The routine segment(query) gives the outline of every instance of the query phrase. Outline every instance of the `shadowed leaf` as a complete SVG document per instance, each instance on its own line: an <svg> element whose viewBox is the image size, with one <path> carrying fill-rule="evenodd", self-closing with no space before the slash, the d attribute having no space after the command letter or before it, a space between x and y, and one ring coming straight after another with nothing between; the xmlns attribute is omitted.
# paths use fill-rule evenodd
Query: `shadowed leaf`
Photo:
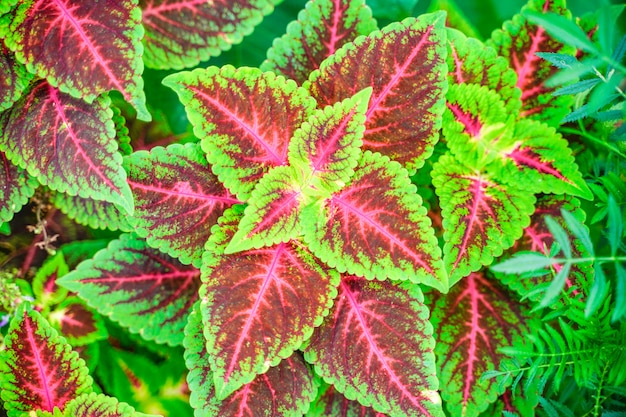
<svg viewBox="0 0 626 417"><path fill-rule="evenodd" d="M9 161L4 153L0 150L0 223L7 222L11 220L16 212L19 212L22 208L34 194L38 182L24 170L15 165Z"/></svg>
<svg viewBox="0 0 626 417"><path fill-rule="evenodd" d="M27 71L23 64L16 60L13 53L7 49L3 43L0 43L0 112L10 108L13 104L22 94L27 87L34 76Z"/></svg>

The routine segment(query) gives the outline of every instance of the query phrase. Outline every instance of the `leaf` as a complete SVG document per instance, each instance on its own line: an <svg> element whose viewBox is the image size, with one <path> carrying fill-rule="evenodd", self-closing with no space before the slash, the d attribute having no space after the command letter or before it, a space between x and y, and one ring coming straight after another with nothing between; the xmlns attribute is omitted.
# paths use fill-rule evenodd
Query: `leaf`
<svg viewBox="0 0 626 417"><path fill-rule="evenodd" d="M372 10L366 5L364 0L324 0L322 1L310 1L298 16L298 20L291 22L287 28L287 33L280 38L274 40L272 47L267 51L267 58L260 66L261 70L274 72L296 81L300 86L306 80L312 71L318 69L323 60L337 51L340 47L361 35L367 35L377 29L376 21L372 16Z"/></svg>
<svg viewBox="0 0 626 417"><path fill-rule="evenodd" d="M554 259L542 254L534 252L518 252L513 257L495 265L490 268L492 271L510 274L521 274L521 273L538 271L554 264Z"/></svg>
<svg viewBox="0 0 626 417"><path fill-rule="evenodd" d="M52 311L48 315L51 325L63 335L72 346L82 346L99 340L106 339L108 335L104 321L101 316L90 309L77 297L69 297L62 302Z"/></svg>
<svg viewBox="0 0 626 417"><path fill-rule="evenodd" d="M263 249L251 250L231 255L220 255L234 232L234 226L239 220L240 208L227 211L221 222L221 230L216 230L207 245L207 254L202 269L203 284L200 292L202 313L210 365L213 372L217 398L223 399L268 370L270 366L276 366L282 358L288 357L313 333L313 328L319 325L331 306L339 276L323 264L308 251L306 247L297 241L282 243Z"/></svg>
<svg viewBox="0 0 626 417"><path fill-rule="evenodd" d="M320 390L318 394L318 398L311 404L311 408L305 417L325 417L329 416L338 417L386 417L386 415L375 411L370 407L366 407L354 400L348 400L344 395L339 392L331 385L325 385Z"/></svg>
<svg viewBox="0 0 626 417"><path fill-rule="evenodd" d="M75 98L81 98L90 103L103 93L114 89L120 91L126 100L134 106L141 120L151 120L146 107L141 75L143 70L140 40L143 34L141 23L141 13L134 0L123 0L111 5L107 2L87 3L77 0L61 0L49 2L27 0L20 2L14 10L0 18L0 37L4 38L5 45L14 52L18 61L25 64L28 70L47 80L53 86Z"/></svg>
<svg viewBox="0 0 626 417"><path fill-rule="evenodd" d="M338 289L339 293L332 310L320 327L316 329L305 351L305 359L314 365L316 372L349 399L357 399L362 405L370 406L378 412L401 416L443 416L435 372L434 341L428 317L429 313L423 302L423 296L418 286L411 283L396 284L390 281L369 281L363 278L347 275L342 277Z"/></svg>
<svg viewBox="0 0 626 417"><path fill-rule="evenodd" d="M303 208L301 217L304 240L315 255L330 266L344 272L372 279L410 280L416 283L423 283L445 292L448 287L447 278L441 258L441 253L429 218L415 187L410 181L406 171L396 162L391 161L386 157L366 151L363 155L350 184L327 200L321 200Z"/></svg>
<svg viewBox="0 0 626 417"><path fill-rule="evenodd" d="M57 191L117 204L129 213L133 213L133 201L131 192L126 180L126 174L121 166L122 158L117 152L118 146L115 140L115 131L111 112L109 108L110 100L106 97L99 98L90 104L61 92L44 81L40 81L32 86L12 108L4 113L2 119L6 123L0 139L0 148L13 163L25 169L41 183Z"/></svg>
<svg viewBox="0 0 626 417"><path fill-rule="evenodd" d="M574 22L567 16L560 15L555 13L545 13L545 9L542 13L532 10L524 10L521 15L532 23L541 27L557 40L564 44L573 46L586 52L596 54L600 53L589 39L586 33Z"/></svg>
<svg viewBox="0 0 626 417"><path fill-rule="evenodd" d="M511 185L502 184L491 175L468 168L458 162L449 154L443 154L435 165L432 172L433 184L440 201L443 219L444 241L443 258L450 277L450 286L471 272L477 271L481 266L490 264L494 257L500 256L504 250L509 248L521 235L524 228L528 226L534 207L535 197L530 193Z"/></svg>
<svg viewBox="0 0 626 417"><path fill-rule="evenodd" d="M42 307L47 307L60 302L67 296L67 290L57 285L57 279L68 273L69 269L62 252L57 252L55 255L47 259L40 268L38 268L31 284L35 298Z"/></svg>
<svg viewBox="0 0 626 417"><path fill-rule="evenodd" d="M619 249L621 244L623 244L624 214L620 208L613 195L611 194L608 198L607 204L608 214L608 221L607 225L608 229L608 239L612 256L615 257Z"/></svg>
<svg viewBox="0 0 626 417"><path fill-rule="evenodd" d="M115 231L129 232L134 230L130 224L128 216L124 211L114 204L109 202L73 196L63 193L53 192L51 200L55 207L77 223L83 225L96 229L107 229Z"/></svg>
<svg viewBox="0 0 626 417"><path fill-rule="evenodd" d="M52 412L55 407L63 408L67 402L80 395L91 392L92 388L92 379L88 375L88 370L84 362L44 319L39 313L29 308L26 303L22 303L11 322L5 341L6 349L0 353L0 386L2 390L2 399L10 417L16 417L39 410Z"/></svg>
<svg viewBox="0 0 626 417"><path fill-rule="evenodd" d="M300 234L299 220L300 208L307 203L327 196L343 187L354 173L360 154L361 139L364 128L364 115L368 102L371 89L369 88L351 98L314 112L308 120L295 133L290 143L288 157L289 167L282 166L273 168L258 182L250 197L249 203L237 233L226 250L226 253L267 246L297 238Z"/></svg>
<svg viewBox="0 0 626 417"><path fill-rule="evenodd" d="M457 160L472 168L481 169L501 156L503 148L511 142L513 128L506 105L501 96L485 86L463 83L458 85L451 85L447 95L447 108L443 116L443 135L449 148Z"/></svg>
<svg viewBox="0 0 626 417"><path fill-rule="evenodd" d="M481 379L481 375L488 370L498 369L501 360L507 356L498 352L499 348L509 346L527 332L527 324L518 301L494 281L489 279L483 272L470 274L453 287L446 296L433 295L434 299L430 304L433 315L431 320L435 329L437 343L435 350L439 375L442 384L441 391L450 415L459 416L476 416L487 408L502 392L496 379Z"/></svg>
<svg viewBox="0 0 626 417"><path fill-rule="evenodd" d="M38 182L24 170L15 165L9 161L4 153L0 150L0 223L9 222L13 217L15 212L19 212L22 208L34 194Z"/></svg>
<svg viewBox="0 0 626 417"><path fill-rule="evenodd" d="M140 0L139 4L142 10L142 22L146 32L143 39L144 51L144 61L147 67L162 69L180 69L192 67L215 56L241 42L244 36L249 35L264 16L271 13L279 0L240 0L233 2L221 2L215 3L203 1L167 0Z"/></svg>
<svg viewBox="0 0 626 417"><path fill-rule="evenodd" d="M197 293L200 283L198 270L192 267L183 265L166 255L147 246L145 242L131 235L121 235L119 239L112 241L107 248L98 252L93 259L82 262L76 269L63 277L58 283L72 291L103 315L108 316L133 332L140 333L144 339L175 345L182 343L182 333L188 312L197 298Z"/></svg>
<svg viewBox="0 0 626 417"><path fill-rule="evenodd" d="M564 228L568 222L561 212L567 211L579 222L584 221L585 213L580 207L580 200L567 195L542 195L537 200L535 210L531 218L529 226L524 229L522 236L508 252L513 253L519 253L523 251L530 251L544 255L544 264L536 266L543 267L551 267L557 272L562 268L561 264L554 262L551 257L550 251L555 241L554 237L547 225L546 220L549 216ZM505 271L500 268L491 267L492 271L506 272L507 276L498 274L500 280L523 297L535 302L541 300L544 290L549 285L552 278L552 273L526 275L522 268ZM572 303L574 299L584 297L588 292L590 278L593 274L591 262L573 264L566 282L566 289L558 303L551 304L554 309ZM589 255L582 241L568 230L566 239L568 239L572 248L572 257L585 257ZM504 266L508 261L505 261L500 265ZM528 261L528 267L533 266Z"/></svg>
<svg viewBox="0 0 626 417"><path fill-rule="evenodd" d="M240 200L245 201L260 178L274 166L287 165L287 152L289 141L295 131L311 114L315 106L315 102L304 89L298 88L294 81L288 81L271 73L263 73L257 69L249 68L235 69L231 65L220 68L212 67L170 75L162 83L176 91L185 107L196 136L200 138L212 170L231 193L236 194Z"/></svg>
<svg viewBox="0 0 626 417"><path fill-rule="evenodd" d="M473 38L478 40L482 38L477 28L466 15L463 9L459 6L457 1L453 0L433 0L428 7L427 12L432 12L442 10L446 12L446 27L457 30L470 38Z"/></svg>
<svg viewBox="0 0 626 417"><path fill-rule="evenodd" d="M290 357L280 362L276 367L272 367L264 374L257 377L251 382L245 385L221 402L215 395L215 389L212 382L213 374L210 369L203 331L202 320L198 304L189 317L189 321L185 331L185 360L189 371L187 379L191 393L190 402L194 409L196 417L205 416L233 416L242 417L250 415L250 411L260 415L283 416L302 416L315 396L316 388L315 383L307 366L299 353L295 353Z"/></svg>
<svg viewBox="0 0 626 417"><path fill-rule="evenodd" d="M558 69L535 54L549 52L572 55L576 52L574 47L570 45L565 45L558 40L553 38L543 27L534 25L524 17L529 14L554 12L569 20L571 14L565 5L565 0L529 0L522 10L521 14L515 15L511 20L504 23L502 29L494 31L488 45L493 45L499 55L507 59L518 76L517 85L522 91L522 110L518 115L518 120L529 118L541 121L553 127L559 126L562 120L569 112L573 104L573 96L552 96L555 88L547 86L547 80L557 73Z"/></svg>
<svg viewBox="0 0 626 417"><path fill-rule="evenodd" d="M4 44L0 42L0 112L10 108L13 104L22 94L27 87L34 76L28 72L24 66L20 62L16 61L14 54L6 48Z"/></svg>
<svg viewBox="0 0 626 417"><path fill-rule="evenodd" d="M135 409L128 404L123 402L119 402L116 398L107 396L103 394L99 394L95 393L85 394L69 402L64 412L64 416L70 417L156 417L158 416L135 412Z"/></svg>
<svg viewBox="0 0 626 417"><path fill-rule="evenodd" d="M173 145L166 148L156 147L149 152L139 150L125 159L124 166L128 173L128 180L134 196L136 209L135 214L131 221L138 235L145 238L149 245L179 259L181 263L200 267L203 248L210 234L211 227L215 224L225 209L239 201L227 191L210 169L205 157L198 144Z"/></svg>
<svg viewBox="0 0 626 417"><path fill-rule="evenodd" d="M535 193L539 192L561 194L566 193L591 200L593 195L583 179L566 140L552 128L532 120L521 120L516 123L513 135L515 142L507 149L502 151L503 157L497 160L502 163L502 172L501 177L505 182L519 186Z"/></svg>
<svg viewBox="0 0 626 417"><path fill-rule="evenodd" d="M443 11L405 20L391 25L345 45L320 65L320 69L313 72L304 86L318 102L318 106L330 105L354 95L363 89L371 86L373 90L366 116L366 129L363 140L363 149L379 152L402 164L412 174L423 165L425 160L432 154L434 146L438 139L441 115L445 109L445 93L447 88L446 49L445 43L446 35L444 28L445 19Z"/></svg>
<svg viewBox="0 0 626 417"><path fill-rule="evenodd" d="M517 75L510 67L506 59L498 55L494 48L488 46L476 39L468 37L456 30L447 28L447 49L448 79L450 84L475 84L486 87L492 92L497 93L504 102L509 114L515 114L521 108L521 91L516 87Z"/></svg>

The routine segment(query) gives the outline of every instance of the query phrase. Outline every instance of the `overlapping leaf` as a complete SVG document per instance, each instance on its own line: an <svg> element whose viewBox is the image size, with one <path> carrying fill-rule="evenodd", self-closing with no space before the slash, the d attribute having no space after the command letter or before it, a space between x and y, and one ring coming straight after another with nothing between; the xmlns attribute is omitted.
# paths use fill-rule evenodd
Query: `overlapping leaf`
<svg viewBox="0 0 626 417"><path fill-rule="evenodd" d="M495 282L479 272L470 274L452 288L446 296L435 297L437 301L430 303L433 314L432 321L437 337L437 344L435 350L440 381L445 381L440 389L450 415L467 417L476 416L481 412L501 394L498 379L480 379L485 371L497 369L505 356L498 352L499 348L510 346L514 340L527 332L526 319L517 300Z"/></svg>
<svg viewBox="0 0 626 417"><path fill-rule="evenodd" d="M273 11L276 0L245 0L212 2L206 1L166 0L140 0L139 4L142 10L142 21L146 32L143 39L144 49L144 61L148 67L163 69L181 69L195 66L199 63L230 49L232 45L240 43L244 36L250 34L263 17Z"/></svg>
<svg viewBox="0 0 626 417"><path fill-rule="evenodd" d="M198 144L179 145L175 144L166 148L156 147L149 152L143 151L136 152L125 159L124 166L128 172L128 180L135 199L136 210L132 222L138 235L145 238L149 244L178 259L183 263L200 267L203 248L210 234L211 228L226 208L239 201L228 192L211 171L205 157Z"/></svg>
<svg viewBox="0 0 626 417"><path fill-rule="evenodd" d="M18 212L27 202L29 198L33 196L38 182L24 170L9 161L4 153L0 149L0 223L7 222L13 218L14 213Z"/></svg>
<svg viewBox="0 0 626 417"><path fill-rule="evenodd" d="M259 181L252 193L243 218L236 233L226 251L228 253L285 242L300 235L300 208L311 201L328 196L343 187L353 174L359 158L366 111L371 91L369 88L339 103L314 112L311 116L295 133L290 143L288 157L289 167L282 166L274 168Z"/></svg>
<svg viewBox="0 0 626 417"><path fill-rule="evenodd" d="M98 340L105 339L108 334L103 320L101 316L90 309L77 297L69 297L56 307L49 315L50 324L62 334L72 346L81 346Z"/></svg>
<svg viewBox="0 0 626 417"><path fill-rule="evenodd" d="M347 98L368 87L374 87L367 114L367 120L364 138L364 149L379 152L402 164L413 174L431 154L436 142L445 105L444 99L447 86L445 17L444 13L424 14L416 19L410 18L400 23L395 23L345 45L321 64L320 69L313 72L304 85L321 106L329 105Z"/></svg>
<svg viewBox="0 0 626 417"><path fill-rule="evenodd" d="M370 407L363 406L357 400L348 400L344 395L339 392L331 385L326 385L321 387L317 398L306 415L306 417L325 417L329 416L340 417L386 417L385 414L376 412Z"/></svg>
<svg viewBox="0 0 626 417"><path fill-rule="evenodd" d="M109 397L103 394L90 393L81 396L68 403L67 407L64 411L64 416L81 417L157 417L154 415L149 415L136 412L134 408L128 404L120 401L113 397Z"/></svg>
<svg viewBox="0 0 626 417"><path fill-rule="evenodd" d="M260 68L264 71L272 71L294 80L301 85L313 70L318 69L323 60L337 51L340 47L361 35L367 35L377 29L376 21L372 16L371 10L363 0L323 0L321 1L310 1L298 16L298 20L291 23L287 28L287 33L275 41L267 53L267 58Z"/></svg>
<svg viewBox="0 0 626 417"><path fill-rule="evenodd" d="M446 291L448 287L447 277L433 228L415 188L411 183L405 170L396 162L391 161L386 157L366 151L363 155L350 184L326 200L320 200L304 208L302 212L302 224L305 240L313 253L329 265L339 270L371 279L381 279L409 280L432 286L441 291Z"/></svg>
<svg viewBox="0 0 626 417"><path fill-rule="evenodd" d="M521 99L523 103L520 118L532 118L546 123L555 127L559 125L564 116L568 114L573 103L573 98L567 95L557 96L552 95L556 88L546 86L546 81L559 70L535 54L539 52L552 52L566 54L574 54L576 50L573 46L564 45L550 36L542 27L531 24L521 14L517 14L511 20L504 23L502 30L494 31L488 44L494 47L499 55L507 59L517 74L517 85L522 91ZM530 0L522 10L530 10L542 13L554 12L570 18L571 14L565 4L565 0Z"/></svg>
<svg viewBox="0 0 626 417"><path fill-rule="evenodd" d="M51 200L56 207L77 223L83 225L88 226L94 229L100 229L119 230L125 232L129 232L134 230L130 223L128 215L116 205L106 201L89 199L76 196L71 196L67 194L55 192L52 196Z"/></svg>
<svg viewBox="0 0 626 417"><path fill-rule="evenodd" d="M231 255L220 255L231 238L241 217L241 207L237 206L225 213L220 230L215 231L207 245L207 253L202 275L203 285L201 289L202 311L210 365L213 372L217 398L223 399L290 355L311 335L314 327L319 325L331 306L339 276L311 254L306 247L296 240L261 249L251 250Z"/></svg>
<svg viewBox="0 0 626 417"><path fill-rule="evenodd" d="M246 200L257 182L273 166L287 165L287 152L289 141L295 131L311 114L315 106L315 101L292 81L288 81L271 73L262 73L259 69L248 68L236 69L230 66L221 68L213 67L170 75L162 82L176 91L185 107L196 136L202 140L202 149L206 152L213 171L224 185L241 200Z"/></svg>
<svg viewBox="0 0 626 417"><path fill-rule="evenodd" d="M118 240L114 240L106 249L97 253L94 258L83 262L73 271L59 280L59 284L75 292L92 307L134 332L138 332L146 339L174 345L182 342L182 331L186 322L186 317L197 298L197 293L200 283L200 272L195 268L183 265L166 255L150 247L143 241L131 235L122 235Z"/></svg>
<svg viewBox="0 0 626 417"><path fill-rule="evenodd" d="M89 104L61 92L43 80L34 85L16 104L13 108L4 113L1 120L5 127L0 138L0 148L13 163L25 169L41 183L55 190L82 197L106 201L117 204L129 213L133 213L133 201L131 192L126 180L126 174L121 165L121 156L117 152L118 146L115 140L115 130L108 98L102 97Z"/></svg>
<svg viewBox="0 0 626 417"><path fill-rule="evenodd" d="M580 202L575 198L568 196L545 195L539 197L529 226L525 228L522 236L509 252L532 251L550 255L550 250L555 240L546 223L546 217L548 216L557 221L567 232L568 228L562 214L561 210L568 210L581 224L584 220L584 213L580 208ZM522 277L516 274L497 274L501 280L522 296L538 302L543 296L543 292L551 283L553 278L552 274L526 276ZM570 271L566 280L564 297L568 296L573 299L584 295L588 287L588 280L593 274L591 262L583 262L571 265ZM572 257L581 258L589 255L582 242L568 231L568 236L572 245ZM561 303L549 304L555 308L572 301L561 297ZM554 263L553 267L557 273L564 265Z"/></svg>
<svg viewBox="0 0 626 417"><path fill-rule="evenodd" d="M32 284L33 294L42 307L49 307L50 305L60 303L67 295L67 290L57 285L57 280L69 272L69 269L64 257L63 252L59 251L53 256L48 258L37 271L33 279Z"/></svg>
<svg viewBox="0 0 626 417"><path fill-rule="evenodd" d="M218 415L241 417L257 414L276 416L301 416L308 408L315 395L317 388L312 376L300 353L296 353L280 362L277 366L271 368L264 374L258 376L251 382L240 388L224 400L219 400L215 394L215 389L213 385L213 374L210 368L203 330L202 320L199 308L194 308L185 331L185 359L189 372L187 378L189 388L191 392L190 403L195 410L195 416Z"/></svg>
<svg viewBox="0 0 626 417"><path fill-rule="evenodd" d="M434 166L432 174L434 186L441 203L444 233L444 261L450 277L450 285L490 262L508 248L521 236L523 229L529 225L535 199L532 193L514 186L501 183L491 175L466 167L457 161L449 154L444 154Z"/></svg>
<svg viewBox="0 0 626 417"><path fill-rule="evenodd" d="M34 76L25 69L27 68L16 60L12 52L8 50L4 44L0 42L0 112L10 108L13 104L21 95L26 88Z"/></svg>
<svg viewBox="0 0 626 417"><path fill-rule="evenodd" d="M434 340L432 336L432 327L428 321L429 311L423 303L423 296L418 286L411 283L397 285L390 281L371 281L354 276L344 275L338 288L339 293L331 312L320 327L316 329L305 351L305 359L314 365L317 373L349 399L357 399L360 403L392 416L444 416L438 391L438 381L435 373Z"/></svg>
<svg viewBox="0 0 626 417"><path fill-rule="evenodd" d="M518 112L521 106L521 90L516 88L517 74L509 67L509 63L505 58L498 56L495 50L476 39L467 37L462 33L453 29L447 29L447 50L448 78L450 83L459 84L466 83L484 86L497 93L506 104L507 111L511 114Z"/></svg>
<svg viewBox="0 0 626 417"><path fill-rule="evenodd" d="M2 399L10 417L16 417L39 410L52 412L55 407L63 408L67 402L80 395L91 392L92 380L88 375L88 370L84 362L45 320L39 313L30 309L25 303L20 306L11 322L5 341L6 350L0 353L0 386L2 390Z"/></svg>
<svg viewBox="0 0 626 417"><path fill-rule="evenodd" d="M140 119L149 120L150 116L146 108L141 75L143 70L141 38L143 34L140 11L135 0L123 0L115 3L101 2L88 3L78 0L36 1L26 0L19 3L15 9L0 18L0 35L8 47L15 53L18 60L26 65L29 71L47 79L52 85L73 96L91 102L103 93L114 89L120 91L126 100L134 105Z"/></svg>

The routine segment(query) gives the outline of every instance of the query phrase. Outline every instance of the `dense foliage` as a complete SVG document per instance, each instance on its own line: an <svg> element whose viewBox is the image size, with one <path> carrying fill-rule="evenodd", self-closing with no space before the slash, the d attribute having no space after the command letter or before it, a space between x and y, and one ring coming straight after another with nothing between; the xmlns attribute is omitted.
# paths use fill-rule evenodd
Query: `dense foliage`
<svg viewBox="0 0 626 417"><path fill-rule="evenodd" d="M0 0L0 297L1 307L0 398L8 416L549 416L626 416L626 253L624 219L626 200L626 66L626 37L618 23L624 6L545 0L496 7L489 2L328 0L242 0L221 2L181 0Z"/></svg>

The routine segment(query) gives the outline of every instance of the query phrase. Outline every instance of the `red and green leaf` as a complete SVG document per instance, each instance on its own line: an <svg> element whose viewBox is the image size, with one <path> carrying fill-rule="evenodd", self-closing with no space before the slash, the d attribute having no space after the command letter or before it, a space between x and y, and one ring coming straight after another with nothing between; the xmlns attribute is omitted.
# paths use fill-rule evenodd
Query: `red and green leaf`
<svg viewBox="0 0 626 417"><path fill-rule="evenodd" d="M174 345L182 343L182 331L186 322L186 317L198 296L197 292L200 285L200 272L195 268L181 264L174 259L150 247L143 241L131 235L122 235L119 239L112 241L106 249L100 251L91 259L83 262L73 271L59 280L59 284L73 291L101 314L107 316L148 340Z"/></svg>
<svg viewBox="0 0 626 417"><path fill-rule="evenodd" d="M316 111L295 133L289 146L288 160L291 166L298 167L308 179L307 193L317 194L326 197L342 188L352 176L360 158L366 111L367 111L372 89L368 87L354 96L335 104Z"/></svg>
<svg viewBox="0 0 626 417"><path fill-rule="evenodd" d="M126 100L134 105L140 119L149 120L150 116L145 106L142 77L143 65L141 58L142 48L140 42L143 32L141 24L141 12L134 0L124 0L113 3L107 2L85 2L81 0L26 0L21 2L9 13L0 18L0 34L8 48L13 51L20 62L24 63L29 71L47 79L52 85L76 98L82 98L90 103L103 93L112 90L119 90Z"/></svg>
<svg viewBox="0 0 626 417"><path fill-rule="evenodd" d="M462 83L451 85L447 96L446 111L443 116L443 133L446 143L456 159L470 167L480 169L500 156L502 149L511 142L513 120L509 120L509 112L501 96L486 86Z"/></svg>
<svg viewBox="0 0 626 417"><path fill-rule="evenodd" d="M7 222L11 220L16 212L19 212L22 207L28 202L29 198L33 196L38 182L26 172L26 170L20 168L9 161L4 153L0 149L0 223ZM2 120L0 118L0 125Z"/></svg>
<svg viewBox="0 0 626 417"><path fill-rule="evenodd" d="M72 346L82 346L99 340L106 339L108 334L102 317L87 307L81 300L76 297L69 297L56 307L49 315L50 324L62 334Z"/></svg>
<svg viewBox="0 0 626 417"><path fill-rule="evenodd" d="M450 415L467 417L476 416L483 411L502 394L500 381L494 378L488 379L480 379L483 373L490 370L498 369L501 360L507 358L497 350L510 345L528 331L525 317L517 300L496 282L480 272L472 273L456 285L444 296L434 295L435 299L429 303L433 312L432 321L437 337L435 352L440 380L445 381L440 389Z"/></svg>
<svg viewBox="0 0 626 417"><path fill-rule="evenodd" d="M497 161L502 167L501 178L507 182L524 188L535 193L553 193L560 194L567 193L591 200L593 195L579 171L567 141L551 127L533 120L526 120L517 121L513 134L513 140L508 148L503 150L501 156Z"/></svg>
<svg viewBox="0 0 626 417"><path fill-rule="evenodd" d="M77 223L83 225L96 229L100 229L119 230L123 232L129 232L134 230L130 223L128 215L116 205L106 201L89 199L76 196L71 196L65 193L53 192L51 200L55 207Z"/></svg>
<svg viewBox="0 0 626 417"><path fill-rule="evenodd" d="M35 298L38 302L40 307L44 308L60 302L67 296L67 290L57 285L57 280L69 272L69 269L64 257L63 252L59 251L53 256L47 259L37 271L32 282L32 288Z"/></svg>
<svg viewBox="0 0 626 417"><path fill-rule="evenodd" d="M39 410L52 412L56 406L63 410L66 403L80 395L91 392L92 388L92 381L85 363L63 338L50 326L40 314L23 303L18 309L12 321L5 339L6 350L0 352L0 385L2 392L2 398L8 417L16 417Z"/></svg>
<svg viewBox="0 0 626 417"><path fill-rule="evenodd" d="M445 243L443 253L444 261L450 277L450 286L462 278L488 264L516 241L522 234L523 229L529 225L535 202L534 195L526 190L511 185L503 184L491 175L465 166L456 160L449 154L443 154L435 165L432 172L433 183L440 201L443 219L444 239Z"/></svg>
<svg viewBox="0 0 626 417"><path fill-rule="evenodd" d="M107 396L103 394L89 393L91 394L85 394L69 402L64 412L64 416L79 417L158 417L136 412L134 408L128 404L117 400L116 398Z"/></svg>
<svg viewBox="0 0 626 417"><path fill-rule="evenodd" d="M357 400L348 400L344 395L339 392L331 385L324 384L319 390L317 399L311 405L306 417L325 417L329 416L338 417L386 417L384 413L379 413L370 407L363 406Z"/></svg>
<svg viewBox="0 0 626 417"><path fill-rule="evenodd" d="M275 41L267 53L267 58L260 68L264 71L272 71L294 80L300 85L307 80L310 73L314 70L318 69L322 61L334 53L343 45L354 40L357 36L366 35L377 29L376 21L372 16L372 10L366 5L364 0L323 0L321 1L310 1L300 13L297 20L291 23L287 28L287 33Z"/></svg>
<svg viewBox="0 0 626 417"><path fill-rule="evenodd" d="M241 207L227 211L221 222L221 229L214 232L207 245L207 254L202 271L201 305L210 364L212 370L217 397L223 399L268 370L270 366L276 366L282 358L288 357L306 341L328 312L335 295L339 276L311 254L306 247L296 240L261 249L251 250L231 255L220 255L231 238L240 219Z"/></svg>
<svg viewBox="0 0 626 417"><path fill-rule="evenodd" d="M370 406L378 412L401 416L443 416L435 366L434 346L428 308L423 304L423 296L418 286L408 282L398 285L390 281L370 281L360 277L346 275L342 277L335 304L321 326L316 329L305 351L305 359L314 365L316 372L348 398L358 400L362 405Z"/></svg>
<svg viewBox="0 0 626 417"><path fill-rule="evenodd" d="M220 68L212 67L170 75L162 82L176 91L185 107L196 136L202 140L202 149L206 152L211 168L228 190L243 201L247 200L254 186L270 168L287 164L288 143L295 131L309 116L315 108L315 102L304 89L300 88L292 81L288 81L271 73L263 73L257 69L249 68L235 69L231 65Z"/></svg>
<svg viewBox="0 0 626 417"><path fill-rule="evenodd" d="M563 217L561 210L568 210L581 224L586 216L580 207L580 203L576 198L565 195L561 196L553 195L543 195L538 198L534 214L531 217L531 223L524 231L522 236L511 249L510 253L525 251L530 251L542 253L546 256L550 256L550 250L555 240L546 223L546 217L549 216L560 224L568 234L572 249L572 256L576 258L583 258L589 256L581 241L574 236L569 229ZM549 287L553 279L552 273L543 275L521 276L514 274L496 274L500 280L523 297L538 302L543 298L544 291ZM562 295L560 303L553 303L549 305L555 308L571 303L573 299L584 297L589 284L589 277L593 277L593 268L590 261L572 264L565 285L565 291ZM555 262L552 267L557 273L563 266Z"/></svg>
<svg viewBox="0 0 626 417"><path fill-rule="evenodd" d="M252 415L289 416L302 416L315 396L317 388L310 371L299 353L295 353L239 389L223 400L217 399L213 382L213 374L210 368L199 308L194 308L185 331L185 360L189 370L187 381L191 392L190 403L195 410L196 417L206 415L244 417Z"/></svg>
<svg viewBox="0 0 626 417"><path fill-rule="evenodd" d="M433 227L415 187L410 181L408 174L399 164L386 157L366 151L363 155L350 184L327 199L313 203L303 209L301 218L305 241L316 256L333 268L370 279L380 279L409 280L434 287L441 291L446 291L448 287L447 277Z"/></svg>
<svg viewBox="0 0 626 417"><path fill-rule="evenodd" d="M335 54L325 60L304 85L318 102L319 108L345 99L370 86L374 89L366 115L366 129L363 141L363 149L381 153L402 164L413 174L432 153L441 125L441 115L445 109L445 94L447 85L445 17L443 13L435 13L407 19L400 23L394 23L365 37L361 37L339 49Z"/></svg>
<svg viewBox="0 0 626 417"><path fill-rule="evenodd" d="M0 138L0 147L12 162L27 170L29 174L35 177L44 185L48 185L51 189L82 197L106 201L117 204L129 213L133 213L133 200L131 191L126 181L126 174L121 165L122 157L118 154L112 112L109 108L110 100L104 96L89 104L61 92L44 81L40 81L32 86L12 108L3 114L4 129Z"/></svg>
<svg viewBox="0 0 626 417"><path fill-rule="evenodd" d="M227 191L211 171L204 155L198 144L183 145L175 144L165 148L157 147L149 151L138 151L125 159L124 166L128 173L128 180L135 199L135 214L131 221L138 236L146 238L148 244L174 257L178 258L180 262L200 267L203 249L212 228L225 209L239 201Z"/></svg>
<svg viewBox="0 0 626 417"><path fill-rule="evenodd" d="M1 112L11 107L15 101L17 101L29 84L33 77L26 69L24 65L17 61L13 53L7 49L3 43L0 43L0 112Z"/></svg>
<svg viewBox="0 0 626 417"><path fill-rule="evenodd" d="M447 52L448 76L449 84L475 84L486 87L500 95L509 114L518 113L521 106L521 90L516 88L517 74L509 67L509 63L505 58L498 56L495 50L476 39L467 37L457 30L447 29L447 38L448 54Z"/></svg>
<svg viewBox="0 0 626 417"><path fill-rule="evenodd" d="M530 118L544 122L553 127L559 126L561 121L570 111L573 104L573 97L568 95L555 96L551 95L557 88L547 86L546 81L557 72L558 68L536 55L537 52L550 52L575 55L576 49L571 46L565 45L551 37L546 30L529 22L521 14L517 14L511 20L504 23L502 30L495 30L488 44L494 46L499 55L507 59L517 74L517 87L521 89L522 110L519 114L519 118ZM553 12L570 18L571 14L565 4L565 0L529 0L528 4L521 9L545 13Z"/></svg>
<svg viewBox="0 0 626 417"><path fill-rule="evenodd" d="M277 0L245 0L212 2L208 1L170 0L140 0L139 5L142 10L142 22L146 32L143 39L144 51L143 59L147 67L162 69L180 69L192 67L215 56L241 42L243 37L251 33L256 25L267 15L273 11Z"/></svg>

